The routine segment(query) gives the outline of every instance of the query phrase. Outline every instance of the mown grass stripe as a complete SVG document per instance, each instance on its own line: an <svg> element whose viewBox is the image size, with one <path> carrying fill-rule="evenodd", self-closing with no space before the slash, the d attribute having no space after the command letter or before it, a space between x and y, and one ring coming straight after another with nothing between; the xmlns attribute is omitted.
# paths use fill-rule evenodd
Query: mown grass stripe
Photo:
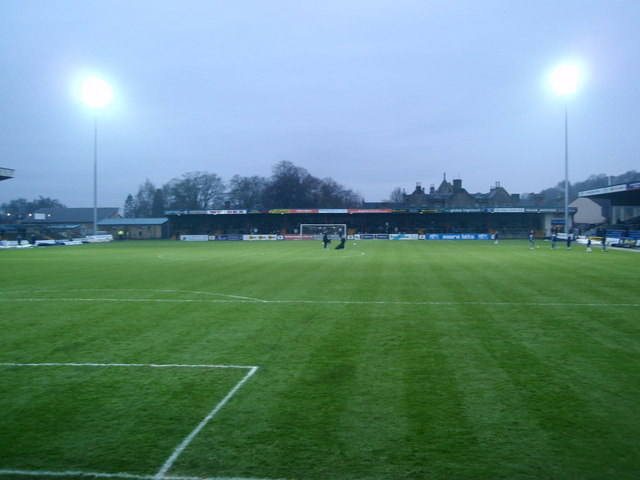
<svg viewBox="0 0 640 480"><path fill-rule="evenodd" d="M498 302L466 301L364 301L342 300L238 300L216 299L154 299L112 298L33 298L11 299L3 298L0 302L119 302L142 303L242 303L279 304L356 305L435 305L450 306L454 305L501 306L565 307L639 307L640 303L573 303L551 302Z"/></svg>

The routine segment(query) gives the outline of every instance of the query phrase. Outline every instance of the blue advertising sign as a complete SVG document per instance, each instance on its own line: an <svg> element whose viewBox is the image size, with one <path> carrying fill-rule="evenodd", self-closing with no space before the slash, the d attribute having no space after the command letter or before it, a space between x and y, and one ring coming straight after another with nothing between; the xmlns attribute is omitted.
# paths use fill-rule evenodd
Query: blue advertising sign
<svg viewBox="0 0 640 480"><path fill-rule="evenodd" d="M228 241L242 241L243 239L243 235L233 234L220 234L222 235L217 235L215 236L215 240Z"/></svg>
<svg viewBox="0 0 640 480"><path fill-rule="evenodd" d="M485 234L427 234L425 237L426 240L491 240L492 238L491 234Z"/></svg>

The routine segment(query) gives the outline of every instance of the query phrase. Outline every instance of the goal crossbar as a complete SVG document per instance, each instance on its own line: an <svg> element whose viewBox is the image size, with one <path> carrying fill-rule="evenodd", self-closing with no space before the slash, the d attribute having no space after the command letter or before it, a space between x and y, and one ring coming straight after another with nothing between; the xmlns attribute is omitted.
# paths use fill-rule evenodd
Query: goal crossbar
<svg viewBox="0 0 640 480"><path fill-rule="evenodd" d="M330 239L339 239L341 235L346 237L347 231L346 224L300 224L300 235L312 235L316 238L321 238L326 232Z"/></svg>

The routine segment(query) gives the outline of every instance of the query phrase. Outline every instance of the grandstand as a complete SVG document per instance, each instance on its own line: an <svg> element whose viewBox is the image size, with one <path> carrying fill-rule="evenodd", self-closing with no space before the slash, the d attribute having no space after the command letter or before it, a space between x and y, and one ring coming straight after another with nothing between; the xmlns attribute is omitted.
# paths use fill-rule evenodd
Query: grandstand
<svg viewBox="0 0 640 480"><path fill-rule="evenodd" d="M605 234L610 244L615 246L628 247L640 247L640 181L610 186L602 188L579 192L579 197L588 198L595 200L606 200L611 202L612 212L612 222L608 227L599 229L598 233L600 237Z"/></svg>
<svg viewBox="0 0 640 480"><path fill-rule="evenodd" d="M399 234L489 234L499 230L502 238L525 238L532 229L539 236L544 236L559 220L563 211L560 207L473 207L469 208L369 208L343 209L280 209L258 210L185 210L165 212L169 219L170 236L185 235L239 235L255 233L278 235L294 235L299 233L301 224L346 224L348 235L359 234L388 235ZM576 213L574 207L570 213Z"/></svg>
<svg viewBox="0 0 640 480"><path fill-rule="evenodd" d="M564 209L557 205L542 205L535 201L523 201L519 195L509 194L498 182L485 194L470 194L462 185L462 179L455 179L450 183L445 176L437 189L434 185L427 191L418 183L413 194L403 194L401 202L366 202L355 208L296 208L213 210L176 210L164 212L169 218L170 235L237 235L257 233L263 234L290 235L299 233L301 224L347 224L347 234L387 235L404 234L420 235L441 234L490 234L499 231L502 238L526 238L532 229L538 236L548 236L552 229L562 228L564 224ZM571 218L576 212L576 207L570 207L569 211Z"/></svg>
<svg viewBox="0 0 640 480"><path fill-rule="evenodd" d="M640 230L639 230L608 228L606 230L606 237L610 245L628 248L636 247L640 247Z"/></svg>

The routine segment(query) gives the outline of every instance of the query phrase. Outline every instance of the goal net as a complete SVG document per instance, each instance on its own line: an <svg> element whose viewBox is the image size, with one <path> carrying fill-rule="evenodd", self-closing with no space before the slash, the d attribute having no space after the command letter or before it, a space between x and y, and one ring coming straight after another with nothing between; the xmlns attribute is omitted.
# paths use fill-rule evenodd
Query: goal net
<svg viewBox="0 0 640 480"><path fill-rule="evenodd" d="M345 237L347 231L346 224L300 224L300 236L311 235L315 238L321 239L325 232L328 234L330 239L339 239L341 234Z"/></svg>

